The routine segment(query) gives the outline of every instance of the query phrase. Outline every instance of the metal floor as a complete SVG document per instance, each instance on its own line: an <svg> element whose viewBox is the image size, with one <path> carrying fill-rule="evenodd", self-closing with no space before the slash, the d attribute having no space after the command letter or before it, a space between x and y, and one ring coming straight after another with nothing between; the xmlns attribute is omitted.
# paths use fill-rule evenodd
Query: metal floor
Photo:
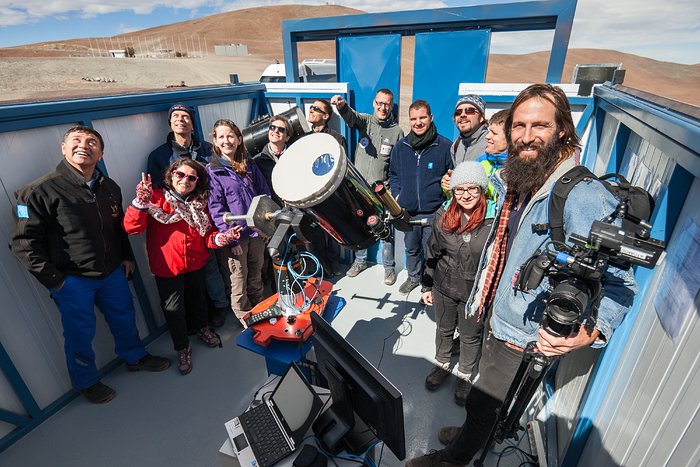
<svg viewBox="0 0 700 467"><path fill-rule="evenodd" d="M5 467L92 467L157 466L180 467L220 467L219 450L227 435L223 424L244 410L267 376L263 357L235 346L235 338L241 330L230 318L220 332L224 345L222 349L211 349L193 338L193 372L182 377L174 366L162 373L128 373L123 365L102 380L117 391L117 398L105 405L92 405L80 397L75 400L0 455L0 466ZM424 379L432 365L435 326L433 309L417 304L421 294L417 288L407 297L398 294L398 287L406 276L401 272L395 285L390 287L383 284L383 267L373 266L355 278L342 277L337 281L333 291L348 302L332 325L343 335L403 393L407 454L409 458L440 446L436 436L440 427L451 424L460 425L464 420L464 409L453 402L454 376L435 392L428 392L424 386ZM151 353L173 357L170 336L166 333L147 347ZM512 450L507 450L498 465L517 466L528 459ZM380 464L386 466L403 465L385 448ZM490 454L485 465L497 465L498 455ZM525 435L520 447L530 450Z"/></svg>

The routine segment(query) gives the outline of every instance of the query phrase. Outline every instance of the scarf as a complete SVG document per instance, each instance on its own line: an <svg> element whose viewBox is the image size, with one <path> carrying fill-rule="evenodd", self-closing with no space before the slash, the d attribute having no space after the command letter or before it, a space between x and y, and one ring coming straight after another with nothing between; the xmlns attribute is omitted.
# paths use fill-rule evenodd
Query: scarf
<svg viewBox="0 0 700 467"><path fill-rule="evenodd" d="M477 320L481 319L484 310L489 308L492 302L504 268L506 256L507 236L507 228L513 205L516 197L516 193L512 191L507 191L498 221L493 246L493 250L490 258L489 258L481 300L478 313Z"/></svg>
<svg viewBox="0 0 700 467"><path fill-rule="evenodd" d="M437 130L435 125L433 121L428 129L422 136L417 136L412 130L406 138L409 144L413 149L417 151L421 151L430 145L437 137Z"/></svg>
<svg viewBox="0 0 700 467"><path fill-rule="evenodd" d="M191 227L197 230L202 237L209 231L211 227L207 207L207 202L199 198L188 199L186 200L168 190L164 190L164 196L167 202L172 207L172 212L168 213L158 206L149 203L148 212L154 219L163 224L173 224L183 220Z"/></svg>

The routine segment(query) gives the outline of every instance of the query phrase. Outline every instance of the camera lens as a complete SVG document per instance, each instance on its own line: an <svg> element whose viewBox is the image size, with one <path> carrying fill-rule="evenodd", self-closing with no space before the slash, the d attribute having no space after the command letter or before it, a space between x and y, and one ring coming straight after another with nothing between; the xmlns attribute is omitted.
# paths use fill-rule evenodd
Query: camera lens
<svg viewBox="0 0 700 467"><path fill-rule="evenodd" d="M577 278L566 278L555 286L548 300L542 324L552 333L561 336L568 336L577 328L581 321L590 299L590 289L586 282Z"/></svg>

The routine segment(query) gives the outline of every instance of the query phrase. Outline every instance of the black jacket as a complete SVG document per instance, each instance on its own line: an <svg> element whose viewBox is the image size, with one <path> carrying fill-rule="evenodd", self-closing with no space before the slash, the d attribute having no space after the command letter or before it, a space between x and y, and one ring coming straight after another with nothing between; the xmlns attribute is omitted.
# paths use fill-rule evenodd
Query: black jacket
<svg viewBox="0 0 700 467"><path fill-rule="evenodd" d="M426 261L425 268L422 278L422 292L430 290L434 288L442 294L456 300L466 301L471 291L478 267L481 254L494 221L491 217L486 219L474 230L469 234L466 242L463 234L450 233L442 228L442 219L445 211L442 206L436 213L431 234L427 243Z"/></svg>
<svg viewBox="0 0 700 467"><path fill-rule="evenodd" d="M147 164L147 173L151 175L151 179L155 187L163 187L164 172L170 165L175 160L180 157L189 157L205 165L208 163L212 152L212 144L206 141L199 141L193 134L192 139L192 146L186 149L175 142L174 132L170 132L167 137L165 143L159 146L149 154Z"/></svg>
<svg viewBox="0 0 700 467"><path fill-rule="evenodd" d="M91 190L80 173L63 160L54 171L20 188L15 194L17 205L15 215L17 222L10 239L12 251L24 266L47 288L59 287L67 274L93 278L103 278L109 275L125 260L133 260L133 254L126 234L122 226L123 213L121 191L116 183L100 173Z"/></svg>

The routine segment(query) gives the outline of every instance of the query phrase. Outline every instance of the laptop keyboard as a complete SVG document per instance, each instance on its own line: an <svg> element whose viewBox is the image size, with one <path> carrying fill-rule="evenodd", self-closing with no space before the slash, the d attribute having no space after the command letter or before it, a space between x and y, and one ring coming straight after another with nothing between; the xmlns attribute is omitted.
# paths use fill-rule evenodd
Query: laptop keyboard
<svg viewBox="0 0 700 467"><path fill-rule="evenodd" d="M249 442L258 463L262 467L268 467L292 452L284 436L270 410L267 405L262 404L242 414L239 419L246 434L249 438Z"/></svg>

